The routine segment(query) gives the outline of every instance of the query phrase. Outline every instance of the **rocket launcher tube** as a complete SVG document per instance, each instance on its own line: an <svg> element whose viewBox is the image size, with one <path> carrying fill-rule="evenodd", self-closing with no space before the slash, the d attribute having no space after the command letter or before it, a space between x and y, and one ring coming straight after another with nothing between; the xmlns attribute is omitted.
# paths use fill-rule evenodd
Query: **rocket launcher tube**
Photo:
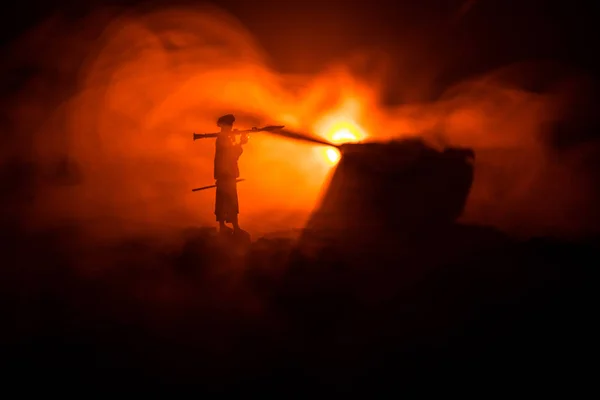
<svg viewBox="0 0 600 400"><path fill-rule="evenodd" d="M242 130L232 130L230 134L246 134L256 132L273 132L284 128L284 126L266 126L261 128L253 127L252 129ZM220 133L193 133L193 140L208 138L216 138Z"/></svg>

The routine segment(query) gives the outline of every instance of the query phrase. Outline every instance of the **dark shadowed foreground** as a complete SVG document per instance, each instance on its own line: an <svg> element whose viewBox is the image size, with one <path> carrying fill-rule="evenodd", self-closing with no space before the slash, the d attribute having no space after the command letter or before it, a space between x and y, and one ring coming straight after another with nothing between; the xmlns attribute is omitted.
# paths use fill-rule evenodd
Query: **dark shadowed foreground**
<svg viewBox="0 0 600 400"><path fill-rule="evenodd" d="M487 388L534 384L590 382L596 281L591 277L599 262L597 242L563 243L544 238L518 242L491 228L459 224L443 218L419 224L409 218L409 227L375 225L358 231L356 226L340 231L328 229L281 233L258 239L251 244L226 242L208 230L192 228L169 240L153 236L91 242L77 225L26 234L14 218L16 211L4 215L2 297L4 378L20 385L45 384L72 386L83 383L106 387L130 385L145 389L164 384L192 384L203 390L280 392L286 395L311 390L390 392L421 382L433 388L449 380L456 384ZM432 170L416 168L406 177L422 183ZM26 190L14 184L10 192L24 201L29 198ZM425 204L414 196L405 196L409 202ZM452 206L446 212L455 215L461 206ZM340 165L339 172L352 167L353 162ZM407 194L418 186L403 185Z"/></svg>
<svg viewBox="0 0 600 400"><path fill-rule="evenodd" d="M489 229L456 225L396 243L393 251L364 254L350 262L344 254L321 249L309 255L293 251L289 239L265 239L255 242L246 254L227 254L217 240L199 230L191 230L184 246L177 251L164 250L142 239L76 255L74 232L66 231L28 237L4 237L8 262L2 281L2 304L8 312L4 318L2 362L8 377L22 384L40 380L68 386L83 383L105 386L140 384L143 388L166 383L192 383L209 390L258 389L283 392L319 388L347 391L357 389L394 390L422 379L451 378L470 385L473 380L508 384L555 379L586 379L587 364L591 362L593 315L591 269L598 265L597 250L589 246L554 243L543 239L518 244Z"/></svg>

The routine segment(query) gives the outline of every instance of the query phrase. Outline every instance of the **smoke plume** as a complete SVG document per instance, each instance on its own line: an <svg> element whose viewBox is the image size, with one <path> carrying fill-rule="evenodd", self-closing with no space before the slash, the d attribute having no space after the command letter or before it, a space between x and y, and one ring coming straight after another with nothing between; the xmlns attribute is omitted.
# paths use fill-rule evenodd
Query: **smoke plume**
<svg viewBox="0 0 600 400"><path fill-rule="evenodd" d="M518 65L465 81L447 90L436 102L385 107L379 98L386 78L377 69L358 75L355 61L368 59L370 55L339 61L316 76L284 75L270 67L270 60L252 35L233 17L215 8L175 7L149 10L106 10L75 21L62 17L53 18L14 42L2 68L13 83L4 101L2 158L34 165L32 196L27 197L25 226L35 229L71 222L82 224L92 233L102 235L175 231L187 226L214 224L212 191L191 193L192 188L211 184L214 143L209 139L192 142L192 132L216 132L216 117L230 112L237 116L236 128L278 124L328 137L326 120L348 120L360 127L370 141L420 135L438 145L472 146L477 152L476 180L464 219L470 222L495 225L508 231L524 234L568 234L591 229L592 184L582 165L578 146L559 152L549 143L553 125L567 118L571 103L566 93L578 93L579 83L567 73L558 73L541 89L526 87L532 76L522 73L538 67ZM325 149L260 134L252 135L239 164L246 182L239 184L242 225L254 233L301 227L314 207L333 164L326 158Z"/></svg>

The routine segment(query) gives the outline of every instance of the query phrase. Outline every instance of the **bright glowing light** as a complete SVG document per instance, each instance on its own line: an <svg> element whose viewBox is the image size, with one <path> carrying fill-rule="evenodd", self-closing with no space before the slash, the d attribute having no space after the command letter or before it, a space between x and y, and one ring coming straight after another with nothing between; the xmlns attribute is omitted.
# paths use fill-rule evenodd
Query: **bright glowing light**
<svg viewBox="0 0 600 400"><path fill-rule="evenodd" d="M338 150L334 148L329 148L327 149L326 150L326 155L329 161L334 164L338 162L341 156Z"/></svg>
<svg viewBox="0 0 600 400"><path fill-rule="evenodd" d="M356 135L350 132L350 130L346 128L344 128L335 132L332 136L332 140L334 143L353 142L357 141L358 139Z"/></svg>
<svg viewBox="0 0 600 400"><path fill-rule="evenodd" d="M354 142L358 141L357 136L351 132L348 128L343 128L334 132L331 136L331 141L336 144L340 144L350 142ZM341 157L339 150L332 148L327 148L325 152L327 159L333 164L337 163Z"/></svg>
<svg viewBox="0 0 600 400"><path fill-rule="evenodd" d="M333 116L331 116L321 120L315 130L326 139L335 144L340 144L352 142L357 142L364 139L366 136L365 132L351 119ZM340 160L341 156L340 152L336 149L332 148L319 148L320 155L331 164L335 164Z"/></svg>
<svg viewBox="0 0 600 400"><path fill-rule="evenodd" d="M329 140L336 144L340 144L350 142L354 142L362 140L367 136L360 126L350 119L330 117L331 118L324 119L317 127L316 131Z"/></svg>

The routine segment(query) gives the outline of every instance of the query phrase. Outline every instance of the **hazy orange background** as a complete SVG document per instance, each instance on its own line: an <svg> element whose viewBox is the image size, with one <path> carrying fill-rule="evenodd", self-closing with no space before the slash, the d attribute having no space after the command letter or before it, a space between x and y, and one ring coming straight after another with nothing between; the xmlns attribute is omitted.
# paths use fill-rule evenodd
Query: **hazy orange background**
<svg viewBox="0 0 600 400"><path fill-rule="evenodd" d="M174 230L189 226L214 224L214 191L192 193L191 188L212 184L213 139L192 142L192 132L214 132L217 117L228 112L237 115L236 128L278 124L331 138L340 128L348 129L361 139L389 139L409 135L422 135L437 145L472 146L477 152L476 181L464 220L492 225L524 235L545 233L564 234L584 231L591 222L581 210L594 207L587 175L577 172L579 153L555 155L546 144L545 134L550 124L561 119L569 109L569 93L577 93L580 81L564 79L552 90L541 95L521 88L523 66L513 66L461 83L433 103L384 107L379 100L386 75L370 70L369 78L352 74L355 64L378 56L367 54L339 61L316 76L283 75L269 67L269 58L247 30L232 17L214 8L176 8L116 15L108 9L74 25L53 19L16 43L11 63L35 63L44 67L10 106L10 126L19 136L3 150L28 156L48 170L66 153L80 164L84 181L79 186L56 186L41 174L38 193L28 221L32 229L71 220L80 221L96 233L113 234ZM242 226L254 234L302 226L316 202L333 165L324 148L256 133L251 138L240 161L241 174L247 181L239 185ZM58 94L69 90L73 94L66 101ZM100 38L94 33L109 20ZM375 64L391 68L380 58ZM76 87L67 86L76 77ZM406 76L407 91L412 80Z"/></svg>

